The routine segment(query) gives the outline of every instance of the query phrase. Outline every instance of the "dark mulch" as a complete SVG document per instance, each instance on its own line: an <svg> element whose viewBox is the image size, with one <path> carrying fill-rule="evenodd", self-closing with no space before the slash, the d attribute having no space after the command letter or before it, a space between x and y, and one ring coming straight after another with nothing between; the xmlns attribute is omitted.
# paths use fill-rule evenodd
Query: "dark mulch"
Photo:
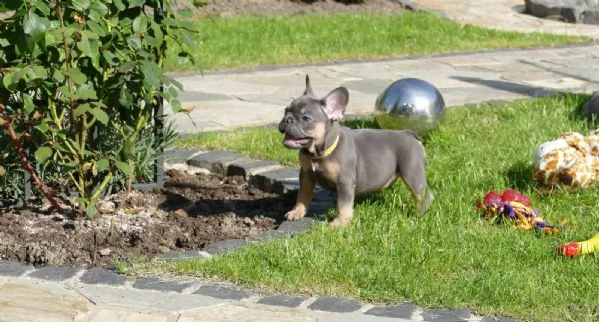
<svg viewBox="0 0 599 322"><path fill-rule="evenodd" d="M136 257L152 258L166 252L200 249L215 241L244 238L277 227L284 215L293 205L293 198L264 192L248 185L243 177L222 177L212 174L192 174L175 170L168 170L164 188L146 192L120 193L106 198L99 207L102 214L93 219L73 218L60 214L48 212L39 207L19 208L0 208L0 258L14 260L39 266L106 266L114 263L116 259L126 260Z"/></svg>

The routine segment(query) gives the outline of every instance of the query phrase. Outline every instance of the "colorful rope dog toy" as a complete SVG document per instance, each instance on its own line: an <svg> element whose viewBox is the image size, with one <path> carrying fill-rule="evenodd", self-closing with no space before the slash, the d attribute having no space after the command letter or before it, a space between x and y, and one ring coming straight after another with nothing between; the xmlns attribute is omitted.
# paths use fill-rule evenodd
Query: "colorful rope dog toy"
<svg viewBox="0 0 599 322"><path fill-rule="evenodd" d="M589 254L595 252L599 252L599 233L597 233L592 237L584 241L578 242L570 242L562 246L558 250L562 255L570 257L581 255Z"/></svg>
<svg viewBox="0 0 599 322"><path fill-rule="evenodd" d="M534 228L544 231L547 234L554 234L558 232L558 228L566 224L566 220L557 226L549 224L543 219L538 211L530 206L530 199L525 195L513 190L507 189L501 196L495 191L487 193L484 197L482 202L477 205L478 208L483 210L486 218L490 220L494 219L498 221L507 218L510 222L515 223L515 227L518 229L530 230Z"/></svg>

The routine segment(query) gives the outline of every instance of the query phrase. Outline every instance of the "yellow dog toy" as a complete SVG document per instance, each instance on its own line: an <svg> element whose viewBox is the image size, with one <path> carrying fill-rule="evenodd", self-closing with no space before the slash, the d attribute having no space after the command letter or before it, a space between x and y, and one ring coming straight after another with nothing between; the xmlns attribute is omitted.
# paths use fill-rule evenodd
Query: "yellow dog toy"
<svg viewBox="0 0 599 322"><path fill-rule="evenodd" d="M587 240L579 242L571 242L564 245L560 247L559 251L562 255L570 257L580 255L591 254L589 253L599 252L599 233L596 233L594 236Z"/></svg>

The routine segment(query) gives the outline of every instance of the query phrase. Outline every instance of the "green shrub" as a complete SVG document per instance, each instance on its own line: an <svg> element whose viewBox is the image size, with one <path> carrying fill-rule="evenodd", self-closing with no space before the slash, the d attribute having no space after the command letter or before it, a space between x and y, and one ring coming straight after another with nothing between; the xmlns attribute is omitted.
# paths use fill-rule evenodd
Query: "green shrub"
<svg viewBox="0 0 599 322"><path fill-rule="evenodd" d="M95 203L108 186L124 178L129 189L133 183L146 179L148 166L159 152L160 144L152 143L158 149L147 154L147 135L156 120L153 111L158 101L163 99L169 102L176 113L181 107L176 95L181 85L165 75L162 67L168 41L178 45L177 55L183 61L191 57L186 50L192 47L194 28L188 21L175 18L175 8L172 0L50 0L8 0L0 2L0 12L9 16L0 22L0 122L3 127L0 136L11 138L7 142L15 148L6 149L13 156L6 159L13 163L20 158L22 166L31 173L35 184L57 209L61 207L53 201L52 194L57 187L78 191L79 212L92 216L95 212ZM29 148L36 160L29 160L22 151ZM164 137L158 132L151 140L162 142ZM49 185L41 180L45 178L55 178Z"/></svg>

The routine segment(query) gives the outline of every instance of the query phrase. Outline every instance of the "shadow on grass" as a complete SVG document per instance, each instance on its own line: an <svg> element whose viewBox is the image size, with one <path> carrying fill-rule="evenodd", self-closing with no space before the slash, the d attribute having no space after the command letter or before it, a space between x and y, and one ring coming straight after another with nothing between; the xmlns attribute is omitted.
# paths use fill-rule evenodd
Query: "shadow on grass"
<svg viewBox="0 0 599 322"><path fill-rule="evenodd" d="M533 186L532 175L533 177L532 169L532 165L527 162L521 161L514 164L506 171L506 175L508 182L509 187L519 191L525 191Z"/></svg>

